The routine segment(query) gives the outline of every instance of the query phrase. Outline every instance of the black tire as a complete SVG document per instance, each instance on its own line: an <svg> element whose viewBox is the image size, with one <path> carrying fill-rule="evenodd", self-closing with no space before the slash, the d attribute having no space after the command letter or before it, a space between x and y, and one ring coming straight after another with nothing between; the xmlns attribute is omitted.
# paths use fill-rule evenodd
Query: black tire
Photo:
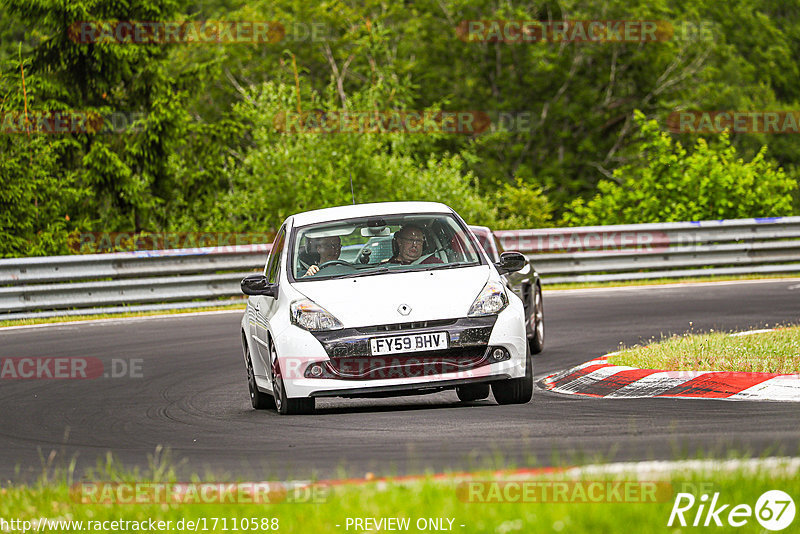
<svg viewBox="0 0 800 534"><path fill-rule="evenodd" d="M252 407L257 410L270 409L274 409L276 406L273 397L258 390L255 378L251 355L246 340L243 339L245 357L248 381L248 386Z"/></svg>
<svg viewBox="0 0 800 534"><path fill-rule="evenodd" d="M468 402L486 399L490 393L490 387L488 383L483 383L479 384L473 384L462 386L458 386L455 390L460 401L464 402Z"/></svg>
<svg viewBox="0 0 800 534"><path fill-rule="evenodd" d="M544 309L541 288L537 283L534 287L532 299L532 314L531 318L528 322L531 328L531 334L528 339L531 353L534 354L542 353L544 346L545 335L544 326Z"/></svg>
<svg viewBox="0 0 800 534"><path fill-rule="evenodd" d="M492 383L491 387L496 401L501 405L514 404L525 404L531 400L533 391L533 364L530 347L527 347L526 356L526 367L525 376L521 378L509 379Z"/></svg>
<svg viewBox="0 0 800 534"><path fill-rule="evenodd" d="M281 415L299 415L310 414L314 412L315 404L315 400L313 397L303 398L288 398L286 392L279 363L274 345L270 342L270 372L273 389L273 395L276 411Z"/></svg>

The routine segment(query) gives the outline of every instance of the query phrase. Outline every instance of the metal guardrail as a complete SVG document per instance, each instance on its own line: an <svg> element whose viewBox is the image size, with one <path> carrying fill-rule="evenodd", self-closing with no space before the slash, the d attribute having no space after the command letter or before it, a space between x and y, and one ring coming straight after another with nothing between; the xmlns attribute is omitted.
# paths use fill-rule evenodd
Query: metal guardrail
<svg viewBox="0 0 800 534"><path fill-rule="evenodd" d="M495 232L506 250L520 250L531 259L546 284L569 282L631 280L693 276L761 273L800 273L800 217L774 218L505 231ZM239 282L247 273L263 268L270 245L244 245L240 246L49 257L0 259L0 319L86 314L89 307L93 313L195 307L234 302L241 297Z"/></svg>
<svg viewBox="0 0 800 534"><path fill-rule="evenodd" d="M124 252L119 253L0 259L0 286L110 278L114 279L142 277L161 275L176 275L252 269L260 263L262 268L272 245L237 245L239 246Z"/></svg>
<svg viewBox="0 0 800 534"><path fill-rule="evenodd" d="M800 217L771 218L609 226L507 231L495 231L505 249L525 252L542 276L543 283L595 282L695 276L782 273L800 273Z"/></svg>
<svg viewBox="0 0 800 534"><path fill-rule="evenodd" d="M238 245L227 247L215 247L47 257L0 259L0 319L18 319L22 318L85 314L90 306L92 313L104 313L104 306L113 306L107 312L136 311L221 305L241 299L240 282L245 275L264 266L271 245ZM173 303L165 307L151 303Z"/></svg>

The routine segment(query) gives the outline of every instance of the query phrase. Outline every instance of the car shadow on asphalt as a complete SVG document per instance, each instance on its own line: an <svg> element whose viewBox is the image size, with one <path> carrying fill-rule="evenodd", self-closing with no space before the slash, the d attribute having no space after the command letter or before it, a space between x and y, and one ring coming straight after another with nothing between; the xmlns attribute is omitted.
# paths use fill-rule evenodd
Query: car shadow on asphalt
<svg viewBox="0 0 800 534"><path fill-rule="evenodd" d="M315 415L349 414L372 413L382 413L408 411L460 409L479 407L499 406L492 400L467 402L440 400L421 403L417 402L409 402L408 397L398 403L390 404L377 404L377 402L386 402L388 399L347 399L337 400L335 406L318 406L315 410ZM359 403L346 404L357 400ZM363 401L372 402L368 404Z"/></svg>

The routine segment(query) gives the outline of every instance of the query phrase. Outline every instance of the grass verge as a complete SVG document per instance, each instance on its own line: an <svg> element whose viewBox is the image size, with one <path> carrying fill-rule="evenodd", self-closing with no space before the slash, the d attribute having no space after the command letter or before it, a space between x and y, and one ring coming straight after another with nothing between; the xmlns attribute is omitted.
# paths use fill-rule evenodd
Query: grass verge
<svg viewBox="0 0 800 534"><path fill-rule="evenodd" d="M605 473L513 475L497 478L496 473L476 473L468 480L448 479L399 482L385 481L331 487L306 499L278 499L270 503L181 504L169 503L145 504L102 504L82 502L86 494L67 481L26 486L11 486L0 489L0 519L7 521L0 530L23 532L23 525L37 532L137 532L142 531L189 532L277 531L291 533L334 533L375 531L378 527L364 528L364 519L384 522L395 517L411 532L444 530L467 533L560 532L579 533L614 533L632 529L638 533L677 532L681 525L676 515L672 528L667 526L676 504L687 506L689 499L678 494L692 495L695 503L681 514L690 530L697 516L702 529L707 518L708 503L716 494L717 506L728 505L719 516L722 529L711 520L711 528L726 532L732 529L727 515L737 504L749 507L751 515L737 518L747 526L741 532L762 531L755 513L767 516L760 498L766 491L779 490L800 501L800 478L795 468L782 467L770 469L740 467L729 471L718 468L675 469L666 474L613 474ZM768 507L775 517L785 505L769 501ZM800 518L795 518L787 533L800 524ZM698 514L703 494L705 509ZM18 529L9 528L11 521L17 521ZM359 528L353 522L360 518L363 527ZM121 480L136 481L128 476Z"/></svg>
<svg viewBox="0 0 800 534"><path fill-rule="evenodd" d="M645 346L637 346L622 349L619 353L609 357L609 363L646 369L708 371L786 373L784 374L800 373L800 327L793 326L762 333L757 333L740 336L732 336L728 333L712 332L697 334L692 333L673 336Z"/></svg>
<svg viewBox="0 0 800 534"><path fill-rule="evenodd" d="M797 276L793 276L788 273L768 275L761 274L745 275L712 276L696 277L672 278L663 278L644 280L633 280L602 282L590 282L547 284L543 285L543 291L552 290L584 289L593 288L605 288L639 286L659 285L681 283L701 283L745 280L794 279L800 280Z"/></svg>
<svg viewBox="0 0 800 534"><path fill-rule="evenodd" d="M163 315L171 315L202 312L208 311L245 310L245 302L235 304L205 307L176 309L170 309L146 311L102 314L76 315L12 320L4 320L0 321L0 328L4 327L43 324L59 323L77 321L85 321L103 319L109 319L150 316Z"/></svg>

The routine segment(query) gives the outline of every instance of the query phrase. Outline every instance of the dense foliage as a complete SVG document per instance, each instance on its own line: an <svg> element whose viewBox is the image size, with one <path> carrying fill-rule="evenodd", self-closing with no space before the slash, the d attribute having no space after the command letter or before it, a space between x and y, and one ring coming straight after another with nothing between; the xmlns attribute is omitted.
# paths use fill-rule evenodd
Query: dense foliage
<svg viewBox="0 0 800 534"><path fill-rule="evenodd" d="M233 231L260 232L276 228L288 213L353 201L438 200L451 204L472 223L507 228L729 218L799 214L797 198L800 146L791 134L665 134L668 114L677 110L789 110L800 101L800 7L773 0L609 1L552 0L534 5L465 0L423 0L411 3L277 0L238 0L117 2L110 0L0 0L0 111L4 118L0 141L0 256L67 253L68 235L85 232ZM668 22L673 32L659 42L553 43L468 42L458 30L463 20L655 20ZM73 28L82 21L280 21L285 32L280 41L253 43L151 43L81 42ZM478 112L493 119L486 130L455 133L301 133L280 127L287 115L333 117L342 111L383 113L413 111L434 113L439 110ZM105 129L59 134L8 130L9 119L55 110L105 116ZM111 129L111 116L122 120Z"/></svg>
<svg viewBox="0 0 800 534"><path fill-rule="evenodd" d="M746 218L756 214L764 217L785 215L791 212L791 192L798 185L772 162L765 160L764 148L748 163L737 157L736 150L731 146L729 136L724 134L711 146L701 137L691 153L660 130L656 121L645 121L644 116L637 111L636 118L641 130L641 142L637 144L642 157L615 170L613 177L619 181L605 180L598 185L598 192L587 204L581 199L575 200L564 217L565 224L596 225L622 224L634 221L643 223Z"/></svg>

